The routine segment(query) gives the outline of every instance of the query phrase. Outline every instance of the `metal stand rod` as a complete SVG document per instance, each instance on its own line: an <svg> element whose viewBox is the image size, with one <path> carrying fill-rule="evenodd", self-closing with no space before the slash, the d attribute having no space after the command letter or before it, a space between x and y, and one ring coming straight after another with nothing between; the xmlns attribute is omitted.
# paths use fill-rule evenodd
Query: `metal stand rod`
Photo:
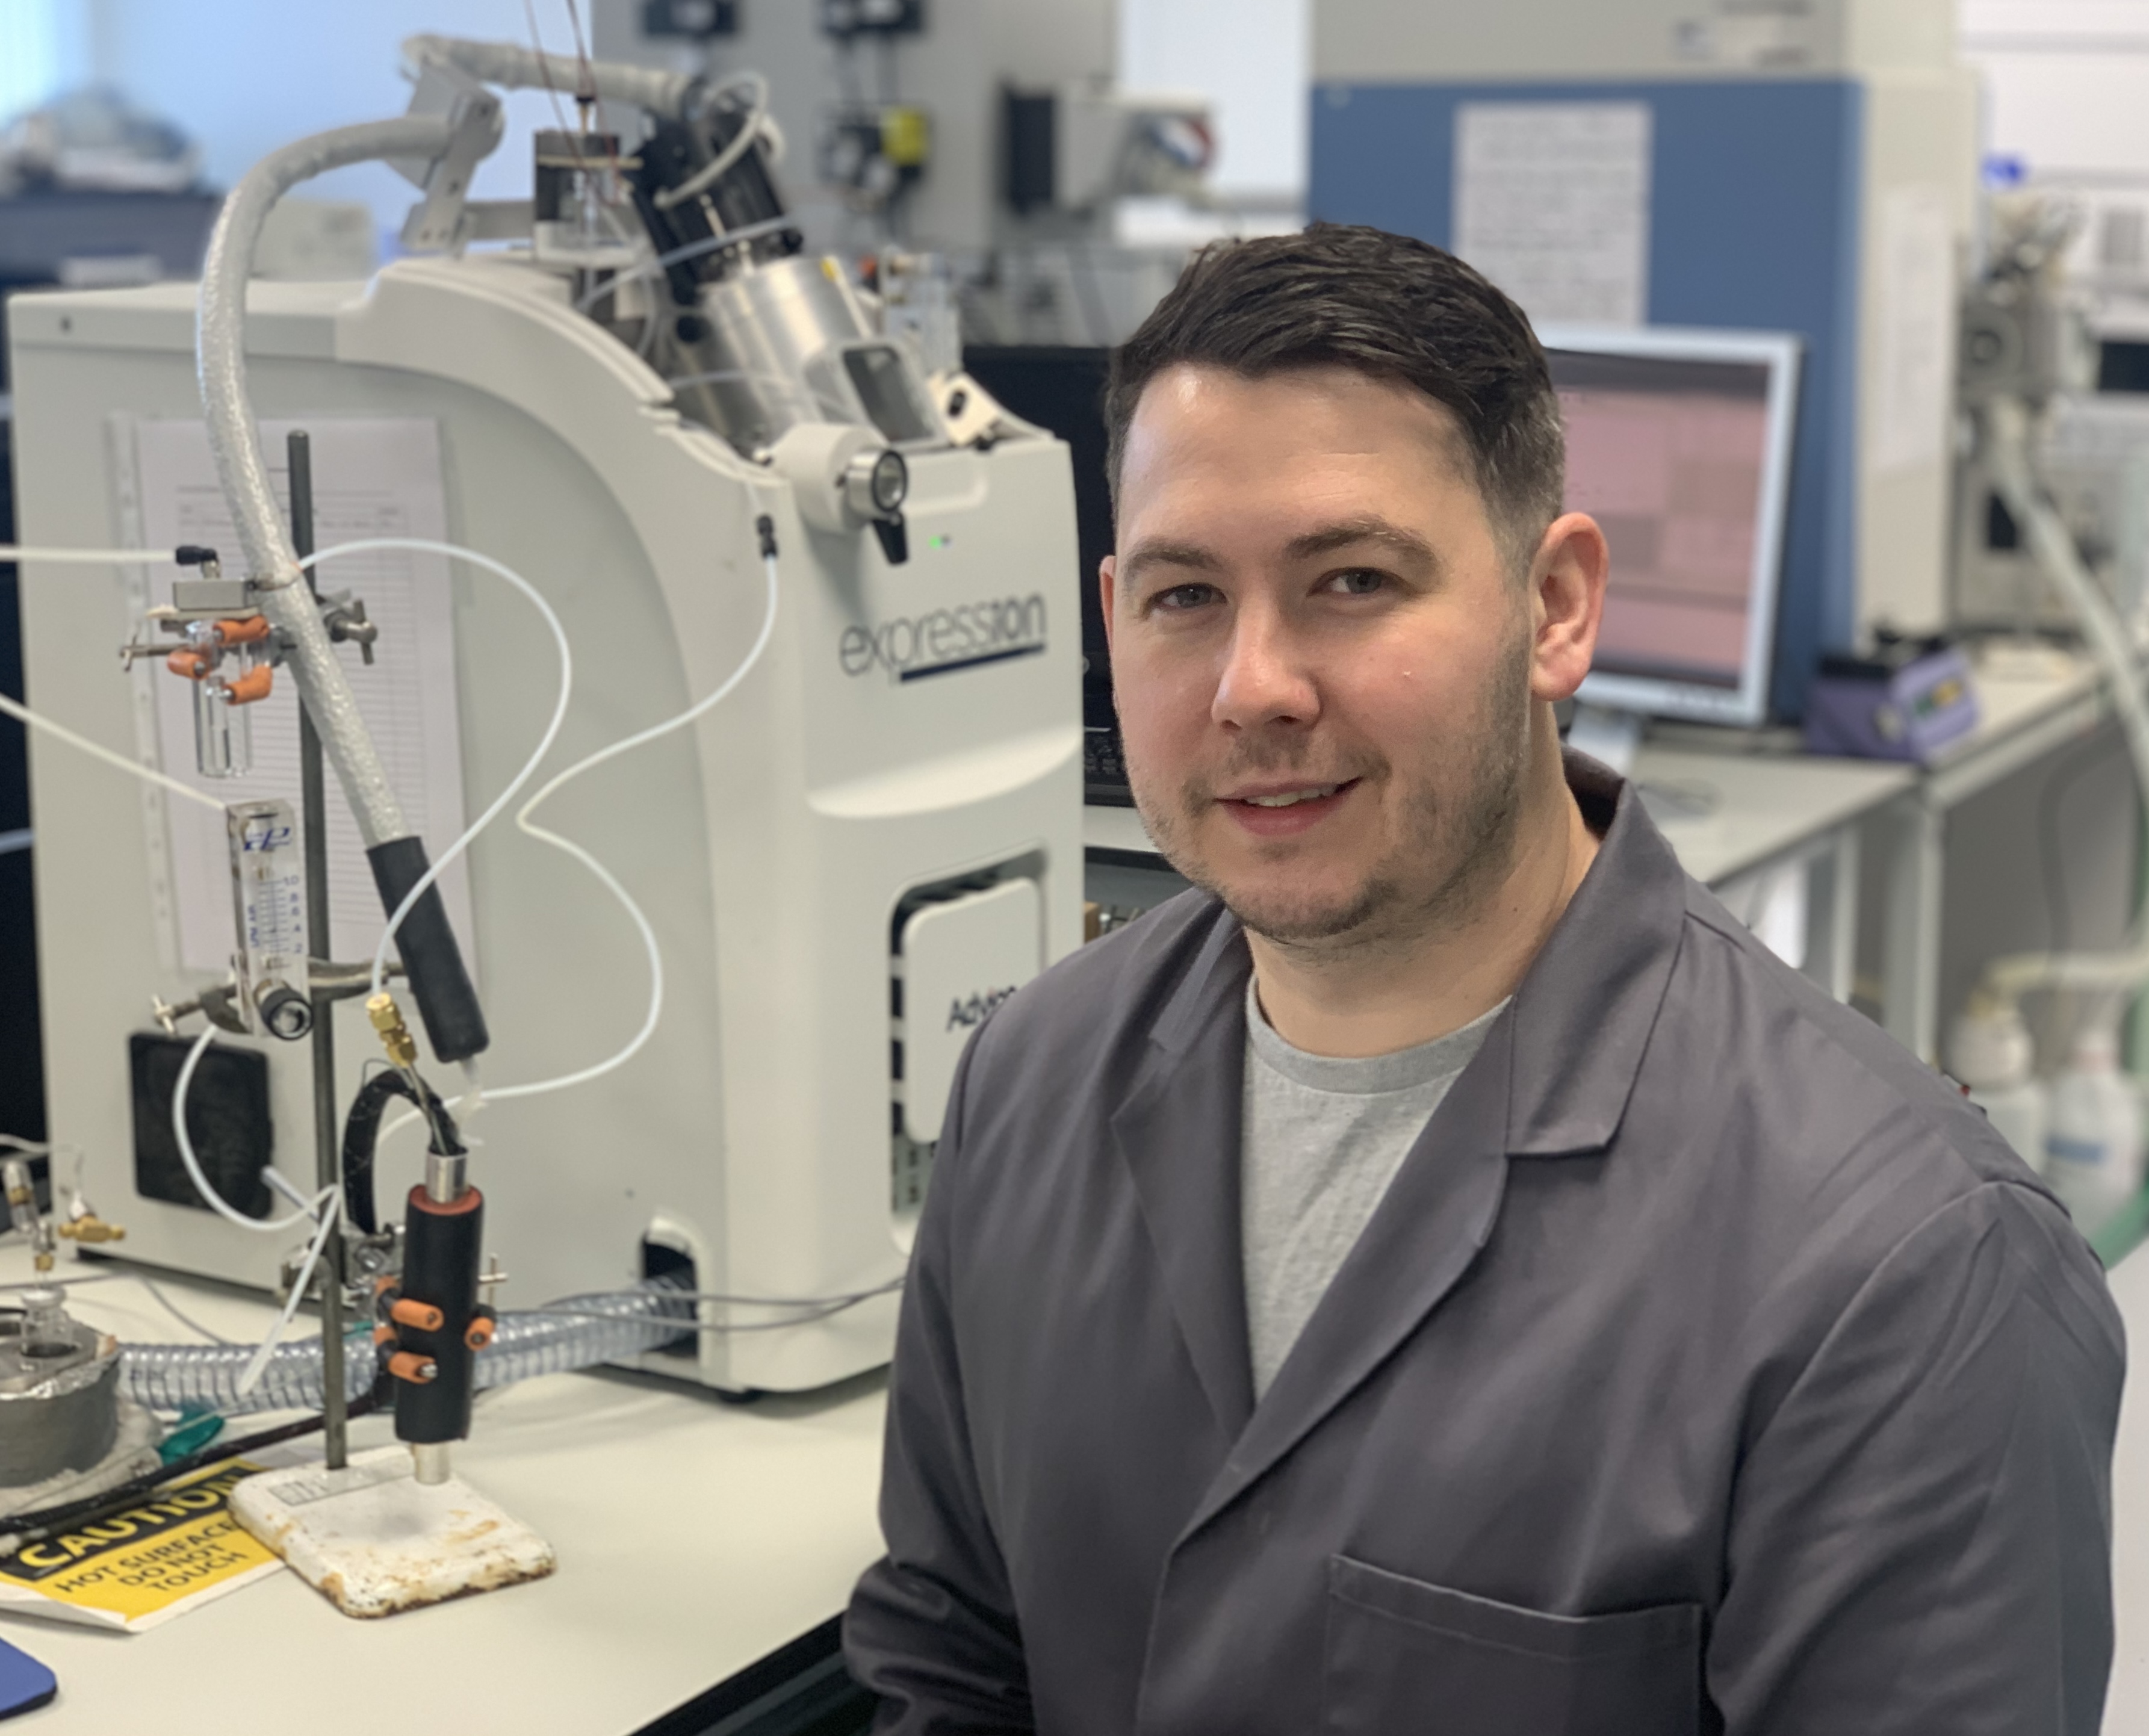
<svg viewBox="0 0 2149 1736"><path fill-rule="evenodd" d="M319 1285L324 1380L324 1456L328 1469L344 1468L348 1458L347 1398L344 1352L344 1306L346 1277L346 1244L340 1228L324 1248ZM332 957L323 753L311 717L302 705L299 707L309 954L324 962ZM317 1184L341 1190L333 1001L316 999L311 1034ZM304 431L293 431L287 439L293 548L302 561L315 551L310 439ZM318 596L316 575L307 568L308 589Z"/></svg>

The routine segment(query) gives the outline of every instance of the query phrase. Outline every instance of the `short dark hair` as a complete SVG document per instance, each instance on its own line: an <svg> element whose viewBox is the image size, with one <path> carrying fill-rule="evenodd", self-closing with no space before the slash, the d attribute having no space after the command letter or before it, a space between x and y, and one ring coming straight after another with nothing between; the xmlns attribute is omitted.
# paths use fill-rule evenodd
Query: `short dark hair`
<svg viewBox="0 0 2149 1736"><path fill-rule="evenodd" d="M1546 358L1524 314L1512 299L1462 259L1433 244L1365 226L1317 224L1299 233L1212 244L1201 250L1132 337L1113 354L1105 396L1109 478L1115 506L1126 435L1144 388L1160 374L1181 364L1224 369L1251 380L1301 369L1336 365L1415 389L1447 409L1461 428L1470 468L1496 534L1515 564L1526 564L1544 529L1562 511L1564 482L1564 433Z"/></svg>

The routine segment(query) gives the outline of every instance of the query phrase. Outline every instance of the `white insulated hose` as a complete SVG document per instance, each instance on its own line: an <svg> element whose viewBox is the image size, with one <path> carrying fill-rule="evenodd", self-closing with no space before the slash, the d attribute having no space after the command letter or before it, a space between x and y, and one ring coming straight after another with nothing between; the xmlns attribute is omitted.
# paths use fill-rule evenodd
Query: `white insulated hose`
<svg viewBox="0 0 2149 1736"><path fill-rule="evenodd" d="M226 199L208 245L199 295L197 333L199 381L210 443L259 606L287 645L288 665L369 848L409 836L410 829L306 584L272 490L248 398L244 328L248 283L260 232L270 209L289 189L333 169L382 159L436 157L446 149L451 127L442 117L407 117L330 130L271 153L249 170Z"/></svg>
<svg viewBox="0 0 2149 1736"><path fill-rule="evenodd" d="M668 119L682 118L700 79L695 76L611 62L580 60L576 57L541 53L515 44L484 42L420 33L405 39L401 48L406 61L415 66L430 63L450 66L481 83L506 88L545 88L579 94L586 71L594 95L600 98L636 105Z"/></svg>
<svg viewBox="0 0 2149 1736"><path fill-rule="evenodd" d="M2036 564L2061 592L2082 629L2086 643L2107 677L2145 808L2149 813L2149 698L2145 698L2138 653L2117 613L2083 561L2071 532L2035 485L2029 457L2029 415L2024 405L2011 397L1997 398L1986 407L1987 465L1996 491L2026 538ZM2142 917L2137 915L2134 933L2138 940L2143 934Z"/></svg>

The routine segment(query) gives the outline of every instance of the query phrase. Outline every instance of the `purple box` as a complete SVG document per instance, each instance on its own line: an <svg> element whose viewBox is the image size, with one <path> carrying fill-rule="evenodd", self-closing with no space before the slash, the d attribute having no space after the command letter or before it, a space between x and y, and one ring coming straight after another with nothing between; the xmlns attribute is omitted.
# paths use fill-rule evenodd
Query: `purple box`
<svg viewBox="0 0 2149 1736"><path fill-rule="evenodd" d="M1944 641L1898 641L1885 644L1870 657L1827 656L1807 694L1803 743L1810 753L1927 763L1939 749L1974 729L1980 710L1969 661L1960 648Z"/></svg>

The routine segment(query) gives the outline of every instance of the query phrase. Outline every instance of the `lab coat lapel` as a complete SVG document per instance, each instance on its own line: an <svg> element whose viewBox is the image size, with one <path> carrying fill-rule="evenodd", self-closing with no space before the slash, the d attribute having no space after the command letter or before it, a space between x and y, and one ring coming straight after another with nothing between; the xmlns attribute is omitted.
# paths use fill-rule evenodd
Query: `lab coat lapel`
<svg viewBox="0 0 2149 1736"><path fill-rule="evenodd" d="M1512 1157L1558 1158L1605 1152L1613 1144L1675 963L1683 926L1687 878L1631 789L1593 762L1570 756L1567 777L1586 812L1609 818L1598 858L1507 1009L1418 1139L1181 1537L1190 1537L1282 1458L1413 1334L1477 1260L1494 1231ZM1242 1317L1242 1280L1231 1291Z"/></svg>
<svg viewBox="0 0 2149 1736"><path fill-rule="evenodd" d="M1504 1192L1507 1168L1506 1138L1513 1022L1512 1008L1495 1024L1481 1049L1424 1130L1268 1390L1185 1534L1190 1535L1268 1470L1342 1402L1435 1310L1473 1264L1492 1233Z"/></svg>
<svg viewBox="0 0 2149 1736"><path fill-rule="evenodd" d="M1110 1119L1112 1133L1130 1174L1189 1359L1227 1438L1237 1438L1253 1408L1240 1234L1240 1153L1245 1041L1244 1000L1251 962L1239 927L1219 911L1217 923L1178 990L1162 1012L1127 1099Z"/></svg>

